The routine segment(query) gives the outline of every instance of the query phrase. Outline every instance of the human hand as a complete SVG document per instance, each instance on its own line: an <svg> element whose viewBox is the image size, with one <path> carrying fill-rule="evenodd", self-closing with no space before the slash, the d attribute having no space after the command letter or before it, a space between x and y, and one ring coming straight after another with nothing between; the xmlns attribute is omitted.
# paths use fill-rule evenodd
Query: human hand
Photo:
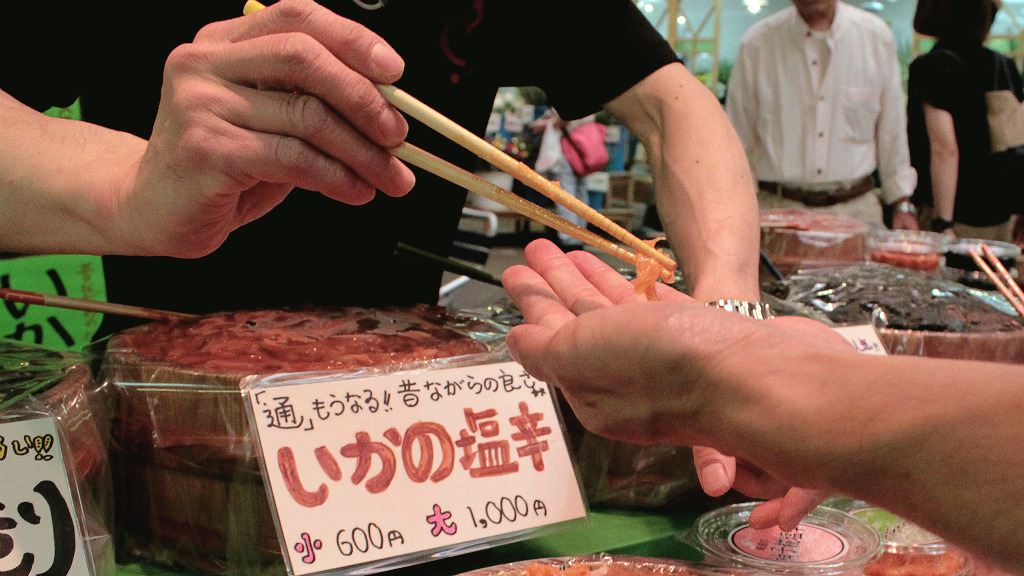
<svg viewBox="0 0 1024 576"><path fill-rule="evenodd" d="M892 215L892 228L896 230L911 230L915 231L920 230L919 224L915 215L907 212L894 211Z"/></svg>
<svg viewBox="0 0 1024 576"><path fill-rule="evenodd" d="M214 250L232 230L270 211L296 186L320 192L350 205L368 202L378 190L393 197L403 195L412 188L415 178L409 169L387 151L404 140L408 127L404 117L377 92L374 84L387 84L399 79L405 63L377 34L308 0L282 0L255 14L205 26L192 43L180 46L168 57L159 109L153 132L123 201L131 213L151 216L136 223L135 237L146 244L135 251L197 257Z"/></svg>
<svg viewBox="0 0 1024 576"><path fill-rule="evenodd" d="M503 283L524 314L525 323L512 329L508 336L509 349L531 374L560 388L582 423L596 433L632 443L670 443L715 447L694 449L698 471L702 466L701 457L733 445L728 439L734 431L722 425L733 397L740 399L752 392L736 386L728 358L741 359L735 348L746 350L758 339L753 333L762 323L705 307L659 283L659 302L648 302L620 275L591 254L576 251L565 256L548 241L531 242L525 253L529 267L512 267L503 274ZM789 489L790 483L761 467L753 457L741 458L734 471L736 489L754 498L784 498L769 503L754 520L794 525L825 497L820 493ZM787 324L794 337L807 336L852 350L839 335L806 320L781 318L771 321ZM768 356L781 352L774 346L766 346ZM754 365L754 376L769 376ZM687 322L676 324L685 314Z"/></svg>

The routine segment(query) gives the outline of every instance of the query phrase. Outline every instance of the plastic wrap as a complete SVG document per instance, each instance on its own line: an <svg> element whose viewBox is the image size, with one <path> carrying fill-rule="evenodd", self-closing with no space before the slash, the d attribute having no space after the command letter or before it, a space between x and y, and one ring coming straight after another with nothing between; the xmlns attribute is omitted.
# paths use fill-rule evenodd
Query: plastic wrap
<svg viewBox="0 0 1024 576"><path fill-rule="evenodd" d="M244 311L211 315L195 321L147 324L112 337L103 364L103 376L116 392L116 406L112 429L119 516L118 552L123 560L150 561L213 574L282 573L283 562L239 385L247 375L331 370L370 375L408 368L483 363L503 351L504 331L501 326L469 315L452 314L440 307L419 306L411 308L375 309L360 308Z"/></svg>
<svg viewBox="0 0 1024 576"><path fill-rule="evenodd" d="M464 573L459 576L637 576L660 575L698 576L734 576L753 575L755 572L700 563L677 560L627 556L595 555L582 557L549 558L523 561L479 569Z"/></svg>
<svg viewBox="0 0 1024 576"><path fill-rule="evenodd" d="M113 500L110 468L107 458L109 427L109 412L103 388L97 387L91 370L82 356L69 352L59 352L35 346L0 340L0 420L13 420L42 415L52 416L55 420L63 452L63 457L72 491L77 497L75 505L84 544L93 572L100 576L113 574L115 569L112 532L113 520Z"/></svg>
<svg viewBox="0 0 1024 576"><path fill-rule="evenodd" d="M733 501L734 493L718 498L708 497L700 486L693 460L692 449L684 446L659 444L641 445L614 440L580 429L576 445L576 458L589 503L619 508L634 509L653 509L669 506L682 506L695 509L709 509Z"/></svg>
<svg viewBox="0 0 1024 576"><path fill-rule="evenodd" d="M761 248L782 274L787 275L803 269L840 265L846 263L866 261L868 257L868 225L860 220L819 211L791 209L761 210Z"/></svg>
<svg viewBox="0 0 1024 576"><path fill-rule="evenodd" d="M819 315L835 325L871 324L877 329L881 340L890 354L894 354L1018 363L1024 363L1024 324L1006 300L999 294L978 290L934 275L883 264L869 262L858 265L804 271L789 278L784 299L791 304L803 306L813 315Z"/></svg>
<svg viewBox="0 0 1024 576"><path fill-rule="evenodd" d="M871 261L887 264L924 272L936 272L940 268L946 249L950 242L950 238L943 234L925 231L877 229L870 233L868 243Z"/></svg>

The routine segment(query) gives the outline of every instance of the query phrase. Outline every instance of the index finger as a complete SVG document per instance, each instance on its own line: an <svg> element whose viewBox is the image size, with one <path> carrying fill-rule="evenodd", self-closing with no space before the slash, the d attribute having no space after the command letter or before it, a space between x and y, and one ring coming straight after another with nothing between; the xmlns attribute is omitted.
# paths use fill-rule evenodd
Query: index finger
<svg viewBox="0 0 1024 576"><path fill-rule="evenodd" d="M251 15L209 25L199 32L195 41L224 41L234 43L274 34L297 32L307 34L322 44L338 59L376 84L391 84L400 78L404 69L404 61L392 47L378 35L359 23L340 16L311 0L280 0L265 9L247 10Z"/></svg>
<svg viewBox="0 0 1024 576"><path fill-rule="evenodd" d="M572 260L550 241L543 239L532 241L526 248L524 255L530 267L540 274L551 288L570 310L578 316L592 310L611 307L613 302L587 279Z"/></svg>

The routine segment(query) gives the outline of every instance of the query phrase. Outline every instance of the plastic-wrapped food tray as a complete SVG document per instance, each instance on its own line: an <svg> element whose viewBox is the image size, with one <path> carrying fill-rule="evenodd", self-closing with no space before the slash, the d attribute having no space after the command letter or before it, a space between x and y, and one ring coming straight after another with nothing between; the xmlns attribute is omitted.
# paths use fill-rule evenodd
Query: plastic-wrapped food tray
<svg viewBox="0 0 1024 576"><path fill-rule="evenodd" d="M76 353L56 351L32 345L0 340L0 420L46 413L54 418L62 443L64 461L73 492L77 494L76 505L84 543L96 576L112 575L115 570L112 530L114 513L110 469L107 458L107 447L109 431L109 412L102 388L97 386L92 373L84 357ZM4 502L11 506L17 502Z"/></svg>
<svg viewBox="0 0 1024 576"><path fill-rule="evenodd" d="M119 560L153 562L213 574L258 574L284 568L240 386L247 375L260 374L330 372L353 377L405 370L489 362L503 355L504 327L470 315L453 313L444 308L424 305L408 308L376 309L350 308L240 311L206 316L197 320L147 324L113 336L109 342L101 371L115 392L116 402L111 437L120 514L118 546Z"/></svg>
<svg viewBox="0 0 1024 576"><path fill-rule="evenodd" d="M790 209L761 210L761 248L783 275L789 275L799 270L866 261L868 255L868 225L863 221L848 217L817 211Z"/></svg>
<svg viewBox="0 0 1024 576"><path fill-rule="evenodd" d="M869 237L870 260L872 261L924 272L936 272L941 264L950 239L946 235L925 231L879 229L872 231Z"/></svg>

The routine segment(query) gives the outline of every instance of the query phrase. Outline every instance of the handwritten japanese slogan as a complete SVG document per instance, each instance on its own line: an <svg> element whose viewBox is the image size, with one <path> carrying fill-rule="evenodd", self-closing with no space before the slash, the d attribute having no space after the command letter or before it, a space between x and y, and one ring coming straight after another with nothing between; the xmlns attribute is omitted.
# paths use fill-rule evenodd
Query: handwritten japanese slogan
<svg viewBox="0 0 1024 576"><path fill-rule="evenodd" d="M549 387L529 376L518 363L505 363L347 380L278 376L251 379L246 392L252 423L257 433L290 572L300 575L412 555L517 533L585 517L585 507Z"/></svg>
<svg viewBox="0 0 1024 576"><path fill-rule="evenodd" d="M0 576L86 576L90 574L71 495L71 490L62 456L54 420L46 417L0 423L0 534Z"/></svg>

